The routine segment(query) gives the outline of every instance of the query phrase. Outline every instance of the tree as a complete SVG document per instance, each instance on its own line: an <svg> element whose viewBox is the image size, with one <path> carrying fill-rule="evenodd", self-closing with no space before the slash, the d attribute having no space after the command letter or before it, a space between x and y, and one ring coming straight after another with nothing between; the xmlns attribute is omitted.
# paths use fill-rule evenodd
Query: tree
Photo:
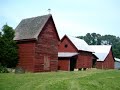
<svg viewBox="0 0 120 90"><path fill-rule="evenodd" d="M100 43L108 45L112 45L117 44L115 43L119 41L119 40L116 36L112 35L105 35L101 37L102 42Z"/></svg>
<svg viewBox="0 0 120 90"><path fill-rule="evenodd" d="M86 36L80 36L76 37L79 38L83 39L90 45L100 45L101 43L101 38L100 40L101 36L100 34L93 33L89 34L91 33L87 33Z"/></svg>
<svg viewBox="0 0 120 90"><path fill-rule="evenodd" d="M2 31L4 33L1 33L0 38L0 61L3 67L4 66L9 67L9 68L14 67L17 65L18 61L17 45L15 41L13 40L14 36L14 32L15 33L12 27L11 27L6 24L6 25L3 26Z"/></svg>
<svg viewBox="0 0 120 90"><path fill-rule="evenodd" d="M84 36L77 36L77 38L79 38L83 39L90 45L112 45L113 55L118 58L120 58L120 38L113 35L103 35L103 36L99 34L93 33L88 33Z"/></svg>

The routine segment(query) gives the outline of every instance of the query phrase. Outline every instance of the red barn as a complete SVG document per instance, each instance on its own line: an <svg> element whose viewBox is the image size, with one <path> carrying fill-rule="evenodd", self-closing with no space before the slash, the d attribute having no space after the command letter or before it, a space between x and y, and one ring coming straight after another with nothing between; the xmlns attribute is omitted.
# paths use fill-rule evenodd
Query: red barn
<svg viewBox="0 0 120 90"><path fill-rule="evenodd" d="M59 52L58 55L58 70L72 71L75 69L76 65L76 61L79 53L73 52Z"/></svg>
<svg viewBox="0 0 120 90"><path fill-rule="evenodd" d="M115 62L114 57L112 51L112 46L110 45L90 45L90 47L96 52L94 53L98 58L96 64L96 68L101 69L114 69L114 60Z"/></svg>
<svg viewBox="0 0 120 90"><path fill-rule="evenodd" d="M18 65L27 71L33 72L50 71L57 71L58 65L58 46L59 38L54 22L51 14L47 14L49 15L45 15L31 18L23 19L17 27L16 26L15 32L15 36L14 40L16 40L19 48L19 61Z"/></svg>
<svg viewBox="0 0 120 90"><path fill-rule="evenodd" d="M85 68L83 69L89 68L93 67L92 66L93 61L92 60L93 55L92 57L92 51L89 46L84 40L69 36L65 35L61 40L61 42L59 46L58 59L58 69L60 70L73 71L76 67L76 69L80 69Z"/></svg>

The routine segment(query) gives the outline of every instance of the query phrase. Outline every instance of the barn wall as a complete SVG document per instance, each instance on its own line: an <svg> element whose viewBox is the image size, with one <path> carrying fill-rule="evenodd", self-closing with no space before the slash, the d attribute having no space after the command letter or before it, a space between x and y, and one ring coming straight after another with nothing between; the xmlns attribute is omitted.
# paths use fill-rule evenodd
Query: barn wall
<svg viewBox="0 0 120 90"><path fill-rule="evenodd" d="M19 57L19 61L18 66L19 66L26 70L27 71L33 71L31 72L35 71L33 69L34 65L33 67L34 63L34 58L35 52L34 54L35 50L35 43L33 42L27 42L23 43L20 43L18 44L19 50L18 49Z"/></svg>
<svg viewBox="0 0 120 90"><path fill-rule="evenodd" d="M58 70L60 70L69 71L70 69L70 62L69 58L59 58L58 63Z"/></svg>
<svg viewBox="0 0 120 90"><path fill-rule="evenodd" d="M76 68L92 68L92 60L93 58L92 53L83 51L80 51L80 55L79 53L77 60Z"/></svg>
<svg viewBox="0 0 120 90"><path fill-rule="evenodd" d="M103 64L104 69L114 69L114 59L112 54L112 50L111 49L108 55Z"/></svg>
<svg viewBox="0 0 120 90"><path fill-rule="evenodd" d="M108 55L104 61L98 62L97 60L96 67L96 68L103 69L114 69L114 58L112 52L112 51L111 49Z"/></svg>
<svg viewBox="0 0 120 90"><path fill-rule="evenodd" d="M45 26L39 36L38 42L36 43L35 54L35 63L34 70L35 72L44 71L57 71L58 63L58 40L57 33L56 33L54 25L52 19L50 18Z"/></svg>
<svg viewBox="0 0 120 90"><path fill-rule="evenodd" d="M60 44L58 50L60 52L77 52L76 48L75 48L67 38L65 38ZM67 47L64 46L67 45Z"/></svg>
<svg viewBox="0 0 120 90"><path fill-rule="evenodd" d="M103 61L97 61L96 64L96 68L101 69L103 68Z"/></svg>

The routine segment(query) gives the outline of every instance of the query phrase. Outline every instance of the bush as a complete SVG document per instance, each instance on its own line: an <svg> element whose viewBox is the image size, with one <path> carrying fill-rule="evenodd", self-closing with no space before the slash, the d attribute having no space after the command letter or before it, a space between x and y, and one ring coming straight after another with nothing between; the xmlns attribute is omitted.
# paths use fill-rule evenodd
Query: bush
<svg viewBox="0 0 120 90"><path fill-rule="evenodd" d="M0 73L9 73L9 72L6 67L3 67L0 63Z"/></svg>
<svg viewBox="0 0 120 90"><path fill-rule="evenodd" d="M120 68L117 69L120 70Z"/></svg>
<svg viewBox="0 0 120 90"><path fill-rule="evenodd" d="M25 71L22 67L16 67L15 69L15 73L17 74L21 74L26 72Z"/></svg>

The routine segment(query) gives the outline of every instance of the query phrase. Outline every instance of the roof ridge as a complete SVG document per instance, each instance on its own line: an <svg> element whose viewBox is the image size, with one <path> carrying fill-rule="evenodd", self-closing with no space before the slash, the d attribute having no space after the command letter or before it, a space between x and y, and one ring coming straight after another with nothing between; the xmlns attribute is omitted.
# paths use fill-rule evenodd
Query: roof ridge
<svg viewBox="0 0 120 90"><path fill-rule="evenodd" d="M21 20L22 21L23 20L35 18L40 17L51 15L52 17L52 14L47 14L45 15L38 16L28 17Z"/></svg>
<svg viewBox="0 0 120 90"><path fill-rule="evenodd" d="M43 25L38 29L38 33L37 31L36 34L35 33L34 38L36 38L36 40L41 31L42 28L43 30L43 28L47 22L48 20L51 16L51 14L48 14L48 17L44 23L45 24L41 24ZM45 16L47 16L46 14Z"/></svg>

